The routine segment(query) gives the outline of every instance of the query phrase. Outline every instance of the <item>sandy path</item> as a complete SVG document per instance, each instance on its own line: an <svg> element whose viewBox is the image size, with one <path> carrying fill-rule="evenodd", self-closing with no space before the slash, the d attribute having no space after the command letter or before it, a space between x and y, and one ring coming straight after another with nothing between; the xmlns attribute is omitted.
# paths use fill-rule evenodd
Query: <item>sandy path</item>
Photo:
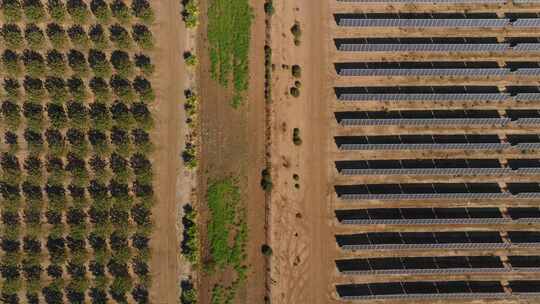
<svg viewBox="0 0 540 304"><path fill-rule="evenodd" d="M153 277L153 287L151 293L152 303L163 304L177 303L179 298L179 232L177 228L178 215L181 203L177 197L177 178L181 172L181 164L180 153L185 131L182 118L182 95L184 87L185 70L181 56L184 46L185 33L180 14L180 1L174 0L161 0L155 2L156 22L154 29L157 49L154 59L156 66L156 74L154 82L156 89L158 102L155 109L156 125L154 133L154 142L156 146L155 159L155 169L156 173L155 184L158 201L153 211L155 224L154 235L151 242L153 257L150 265ZM189 193L189 187L185 189L178 189L181 194ZM179 183L179 187L189 183Z"/></svg>

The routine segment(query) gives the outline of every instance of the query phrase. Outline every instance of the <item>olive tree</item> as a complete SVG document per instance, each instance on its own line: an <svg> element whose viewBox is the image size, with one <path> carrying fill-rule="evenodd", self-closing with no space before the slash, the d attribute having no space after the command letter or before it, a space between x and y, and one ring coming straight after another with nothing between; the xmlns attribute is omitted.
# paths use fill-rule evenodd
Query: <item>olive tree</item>
<svg viewBox="0 0 540 304"><path fill-rule="evenodd" d="M148 24L154 21L154 13L148 0L133 0L131 6L133 13L134 17L135 16L144 22Z"/></svg>
<svg viewBox="0 0 540 304"><path fill-rule="evenodd" d="M64 75L66 72L67 64L63 53L59 52L58 51L53 49L54 50L50 50L47 54L47 65L51 74L56 75Z"/></svg>
<svg viewBox="0 0 540 304"><path fill-rule="evenodd" d="M67 5L67 11L74 21L79 24L85 24L89 16L88 7L86 3L82 0L67 0L66 7Z"/></svg>
<svg viewBox="0 0 540 304"><path fill-rule="evenodd" d="M54 21L60 23L64 22L66 15L66 8L64 2L61 0L48 0L47 3L47 9L49 14Z"/></svg>
<svg viewBox="0 0 540 304"><path fill-rule="evenodd" d="M23 13L21 4L19 0L3 0L2 3L1 8L4 18L7 22L19 22L22 18Z"/></svg>
<svg viewBox="0 0 540 304"><path fill-rule="evenodd" d="M46 16L45 9L43 5L40 0L23 0L23 8L26 19L30 22L40 22L44 20Z"/></svg>
<svg viewBox="0 0 540 304"><path fill-rule="evenodd" d="M29 47L30 48L34 50L40 50L44 47L45 41L45 36L42 30L37 26L33 24L28 24L25 30L25 38Z"/></svg>
<svg viewBox="0 0 540 304"><path fill-rule="evenodd" d="M4 24L1 29L2 37L5 43L7 48L12 49L18 49L22 47L24 42L22 32L20 28L17 24Z"/></svg>
<svg viewBox="0 0 540 304"><path fill-rule="evenodd" d="M54 49L64 49L68 41L68 39L65 31L63 27L55 23L51 23L47 25L47 27L46 32L49 39Z"/></svg>

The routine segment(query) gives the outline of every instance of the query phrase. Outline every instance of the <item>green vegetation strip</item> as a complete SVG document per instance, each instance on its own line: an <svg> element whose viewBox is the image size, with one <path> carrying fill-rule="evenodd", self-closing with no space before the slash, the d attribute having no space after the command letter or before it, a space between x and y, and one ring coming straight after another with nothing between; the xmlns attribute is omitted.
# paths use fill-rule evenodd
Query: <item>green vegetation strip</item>
<svg viewBox="0 0 540 304"><path fill-rule="evenodd" d="M236 184L231 178L210 184L208 191L208 204L210 211L210 218L208 224L208 235L210 250L210 256L205 265L208 272L212 274L217 274L217 272L234 271L234 280L227 286L218 284L214 287L212 295L212 304L227 303L232 303L236 294L238 287L245 281L247 268L245 265L246 254L247 226L245 219L245 211L242 204L240 190Z"/></svg>
<svg viewBox="0 0 540 304"><path fill-rule="evenodd" d="M208 37L210 45L211 70L213 78L226 88L232 80L234 87L234 93L232 105L236 107L243 103L244 97L244 92L248 89L249 83L249 60L248 60L251 29L251 24L253 17L252 11L248 0L212 0L208 9Z"/></svg>

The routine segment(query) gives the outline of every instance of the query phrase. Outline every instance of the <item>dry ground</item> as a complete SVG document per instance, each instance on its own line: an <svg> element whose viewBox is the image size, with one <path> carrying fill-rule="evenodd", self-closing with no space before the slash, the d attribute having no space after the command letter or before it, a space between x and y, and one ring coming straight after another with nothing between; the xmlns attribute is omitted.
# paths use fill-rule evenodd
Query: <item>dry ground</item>
<svg viewBox="0 0 540 304"><path fill-rule="evenodd" d="M209 219L205 199L207 186L209 181L230 177L238 177L238 183L241 188L247 209L248 235L248 258L247 263L250 267L245 287L239 292L238 303L263 303L265 291L265 262L259 248L266 242L265 224L265 200L264 193L259 185L261 171L265 165L265 144L264 57L264 13L262 0L252 0L251 4L254 9L255 18L252 28L252 37L250 53L250 89L245 105L233 110L230 104L232 93L230 89L225 89L211 79L207 37L206 36L206 21L203 13L198 35L198 52L200 60L199 81L199 92L201 103L201 113L202 145L198 192L200 197L201 223L205 223ZM200 303L210 303L211 289L216 282L230 282L231 274L227 273L222 277L201 275L199 281ZM200 1L200 12L206 12L209 0ZM208 249L203 248L203 259ZM203 244L205 232L202 226Z"/></svg>
<svg viewBox="0 0 540 304"><path fill-rule="evenodd" d="M162 304L177 303L179 298L179 278L181 266L180 261L179 238L180 232L177 226L178 216L182 202L179 198L189 193L188 183L181 182L177 183L178 177L182 181L183 171L180 154L186 129L183 123L182 99L185 77L185 69L181 55L184 49L184 43L185 33L180 14L180 1L174 0L163 0L154 2L156 17L154 28L157 49L155 55L156 74L154 83L157 94L157 101L155 111L156 124L154 134L154 141L156 148L154 155L156 176L155 183L157 198L157 204L153 211L155 222L154 235L151 242L153 253L151 264L151 269L153 277L153 286L151 292L151 303Z"/></svg>
<svg viewBox="0 0 540 304"><path fill-rule="evenodd" d="M333 268L334 243L332 236L332 226L331 207L328 203L332 191L328 183L329 162L327 162L329 130L327 104L331 90L326 81L327 72L326 57L328 44L326 43L328 18L327 6L330 1L319 1L315 4L308 0L297 1L274 1L276 12L272 18L272 43L274 71L272 89L273 98L272 113L272 171L274 186L271 203L271 227L270 242L274 252L271 262L271 296L273 304L308 303L334 303L330 281ZM286 94L294 81L289 67L296 63L302 67L301 94L298 99ZM295 46L290 30L295 21L299 21L303 32L300 46ZM299 128L303 142L302 146L295 146L292 141L292 128ZM295 189L294 185L293 174L299 174L300 189Z"/></svg>

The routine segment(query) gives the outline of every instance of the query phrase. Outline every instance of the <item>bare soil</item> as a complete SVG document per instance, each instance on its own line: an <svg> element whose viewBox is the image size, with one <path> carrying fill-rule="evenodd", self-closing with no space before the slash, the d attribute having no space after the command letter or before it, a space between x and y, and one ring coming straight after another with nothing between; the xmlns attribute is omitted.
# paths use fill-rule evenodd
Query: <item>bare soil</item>
<svg viewBox="0 0 540 304"><path fill-rule="evenodd" d="M151 268L153 279L152 289L150 294L152 303L161 304L177 303L179 298L179 278L183 265L180 259L179 239L180 231L178 225L180 208L183 202L178 199L190 193L188 183L181 182L177 183L178 179L183 180L184 173L180 156L186 130L183 117L183 95L185 76L185 68L182 58L185 34L184 27L180 13L180 1L172 0L155 1L154 7L156 16L154 27L156 42L156 49L154 59L156 67L156 74L153 81L157 95L156 104L154 110L156 123L153 136L156 149L154 153L155 179L155 187L157 198L157 202L153 212L155 225L154 232L151 242L152 253Z"/></svg>

